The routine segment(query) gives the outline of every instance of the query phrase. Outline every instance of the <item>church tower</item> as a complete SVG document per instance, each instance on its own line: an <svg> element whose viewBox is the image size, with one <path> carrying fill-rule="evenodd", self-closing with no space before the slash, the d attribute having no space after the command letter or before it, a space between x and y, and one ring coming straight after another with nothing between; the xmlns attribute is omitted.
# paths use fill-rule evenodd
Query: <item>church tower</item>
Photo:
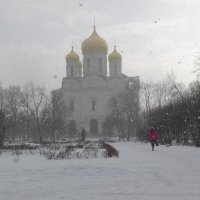
<svg viewBox="0 0 200 200"><path fill-rule="evenodd" d="M72 49L70 53L66 56L66 77L70 78L81 77L81 64L78 54L74 52L73 47L72 48Z"/></svg>
<svg viewBox="0 0 200 200"><path fill-rule="evenodd" d="M114 46L114 49L112 53L108 56L109 62L109 76L112 77L121 77L122 63L122 57L120 53L116 50L116 46Z"/></svg>
<svg viewBox="0 0 200 200"><path fill-rule="evenodd" d="M105 40L103 39L97 34L95 26L93 32L87 39L83 41L81 48L82 48L83 60L83 76L95 74L98 75L107 76L107 54L108 46Z"/></svg>

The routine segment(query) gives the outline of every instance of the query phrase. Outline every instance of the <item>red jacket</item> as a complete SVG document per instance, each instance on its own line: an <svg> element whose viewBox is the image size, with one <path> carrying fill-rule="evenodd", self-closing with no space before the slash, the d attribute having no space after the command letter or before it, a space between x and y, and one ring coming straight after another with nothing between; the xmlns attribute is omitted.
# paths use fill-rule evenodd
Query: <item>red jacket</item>
<svg viewBox="0 0 200 200"><path fill-rule="evenodd" d="M158 135L156 131L154 130L152 130L150 131L148 137L149 135L149 140L157 140L158 139Z"/></svg>

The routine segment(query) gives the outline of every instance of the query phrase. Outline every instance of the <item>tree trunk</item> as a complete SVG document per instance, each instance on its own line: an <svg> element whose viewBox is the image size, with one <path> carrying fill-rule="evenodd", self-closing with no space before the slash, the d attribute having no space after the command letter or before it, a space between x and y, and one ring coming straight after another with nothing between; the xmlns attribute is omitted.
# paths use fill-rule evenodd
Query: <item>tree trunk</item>
<svg viewBox="0 0 200 200"><path fill-rule="evenodd" d="M5 135L5 131L4 127L0 127L0 150L3 146L3 144Z"/></svg>

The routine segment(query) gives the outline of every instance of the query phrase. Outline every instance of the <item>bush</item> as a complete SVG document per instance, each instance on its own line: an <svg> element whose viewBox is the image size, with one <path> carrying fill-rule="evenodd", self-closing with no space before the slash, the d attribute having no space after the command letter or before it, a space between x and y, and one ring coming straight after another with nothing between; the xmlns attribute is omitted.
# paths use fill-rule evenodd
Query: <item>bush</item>
<svg viewBox="0 0 200 200"><path fill-rule="evenodd" d="M107 143L100 143L99 147L100 145L100 149L101 148L106 150L106 154L105 157L119 157L119 154L118 150L114 148L114 147Z"/></svg>

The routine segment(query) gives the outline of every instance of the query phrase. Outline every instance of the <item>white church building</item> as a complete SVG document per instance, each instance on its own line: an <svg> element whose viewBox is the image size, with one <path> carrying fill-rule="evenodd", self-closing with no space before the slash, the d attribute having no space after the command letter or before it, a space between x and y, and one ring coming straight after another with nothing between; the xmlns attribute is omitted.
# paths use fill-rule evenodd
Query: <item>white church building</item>
<svg viewBox="0 0 200 200"><path fill-rule="evenodd" d="M70 116L65 120L75 120L79 133L84 128L87 133L87 136L91 136L100 135L102 130L102 124L106 117L110 111L108 104L109 98L114 94L120 93L130 81L134 84L139 85L139 77L128 77L122 73L122 57L120 53L116 50L116 46L114 49L108 56L108 46L106 41L97 34L95 26L92 33L87 39L83 41L81 46L82 52L82 62L80 59L79 55L74 51L73 46L70 53L66 57L66 77L63 78L62 83L62 87L56 91L62 92L61 93L67 106L70 110ZM139 88L138 90L138 96L139 94Z"/></svg>

